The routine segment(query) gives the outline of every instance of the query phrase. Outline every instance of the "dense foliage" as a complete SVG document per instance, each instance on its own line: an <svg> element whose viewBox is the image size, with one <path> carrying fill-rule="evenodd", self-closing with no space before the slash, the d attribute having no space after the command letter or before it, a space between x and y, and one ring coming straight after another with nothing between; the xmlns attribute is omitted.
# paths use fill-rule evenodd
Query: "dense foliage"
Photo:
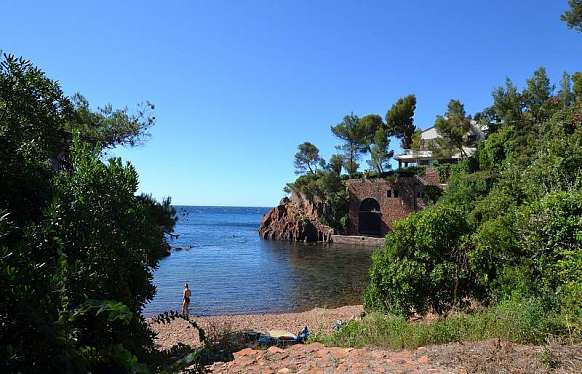
<svg viewBox="0 0 582 374"><path fill-rule="evenodd" d="M297 178L295 182L286 184L285 191L289 192L293 191L300 194L310 201L318 203L323 203L324 207L323 212L322 223L326 224L340 231L346 228L348 220L348 194L344 182L337 171L329 167L313 173L308 173Z"/></svg>
<svg viewBox="0 0 582 374"><path fill-rule="evenodd" d="M152 272L166 251L165 234L172 232L176 220L175 212L168 199L161 203L146 195L137 195L138 177L134 168L118 159L103 161L103 149L110 146L140 143L154 119L140 109L136 115L109 107L92 112L82 96L66 97L57 82L49 79L28 61L4 55L0 67L0 372L151 372L166 368L171 354L158 351L154 348L153 334L140 313L145 303L153 297Z"/></svg>
<svg viewBox="0 0 582 374"><path fill-rule="evenodd" d="M521 92L510 82L493 92L494 104L483 113L489 113L490 135L479 146L476 154L455 166L443 168L442 173L450 176L447 191L436 204L399 222L394 231L387 236L386 248L376 253L370 273L371 281L365 296L366 308L408 316L429 311L446 314L451 308L465 308L472 299L487 305L511 298L540 300L546 312L559 313L573 331L582 332L582 96L571 88L570 81L563 81L561 89L555 93L542 68L527 81L526 88Z"/></svg>

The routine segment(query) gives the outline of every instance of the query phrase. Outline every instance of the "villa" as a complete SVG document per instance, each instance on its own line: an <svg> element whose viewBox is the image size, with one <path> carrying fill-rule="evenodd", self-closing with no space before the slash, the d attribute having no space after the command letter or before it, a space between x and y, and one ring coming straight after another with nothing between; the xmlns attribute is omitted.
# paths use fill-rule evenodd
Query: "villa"
<svg viewBox="0 0 582 374"><path fill-rule="evenodd" d="M458 162L463 156L460 152L454 154L449 158L436 158L433 154L432 150L437 138L441 137L434 126L422 131L421 135L420 148L419 150L407 149L403 149L403 152L394 156L394 159L398 161L398 167L419 166L432 166L435 161L454 163ZM487 131L486 126L480 126L475 120L471 120L471 131L465 135L475 141L479 141L485 138ZM466 155L471 155L475 152L476 148L472 147L462 147Z"/></svg>

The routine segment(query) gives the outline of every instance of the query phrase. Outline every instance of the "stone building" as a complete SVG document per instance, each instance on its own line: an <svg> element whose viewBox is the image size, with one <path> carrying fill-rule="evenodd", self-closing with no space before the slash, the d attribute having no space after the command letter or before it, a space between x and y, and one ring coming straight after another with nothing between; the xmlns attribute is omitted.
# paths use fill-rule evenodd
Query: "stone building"
<svg viewBox="0 0 582 374"><path fill-rule="evenodd" d="M392 230L395 221L406 217L411 213L425 207L425 203L421 197L425 186L430 183L416 176L404 177L400 176L392 180L379 178L373 179L353 179L346 181L349 194L349 220L348 235L383 236Z"/></svg>
<svg viewBox="0 0 582 374"><path fill-rule="evenodd" d="M258 229L261 238L272 240L301 241L310 242L317 241L382 246L380 241L389 231L393 230L395 221L406 217L413 212L423 209L426 205L423 199L425 189L430 186L443 187L439 182L436 172L433 168L427 168L423 176L396 176L388 178L358 179L350 179L346 181L349 198L349 220L348 227L340 233L334 232L333 228L323 224L321 219L326 205L320 200L312 201L302 194L295 191L288 197L283 198L279 204L264 215Z"/></svg>

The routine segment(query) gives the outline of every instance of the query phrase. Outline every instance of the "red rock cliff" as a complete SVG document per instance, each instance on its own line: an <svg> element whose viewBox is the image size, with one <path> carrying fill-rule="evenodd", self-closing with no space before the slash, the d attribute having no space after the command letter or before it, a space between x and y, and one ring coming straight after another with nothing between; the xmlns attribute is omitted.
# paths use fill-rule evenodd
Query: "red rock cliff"
<svg viewBox="0 0 582 374"><path fill-rule="evenodd" d="M321 217L323 208L322 204L308 202L305 198L299 195L293 194L290 200L286 197L282 199L278 206L266 213L261 222L259 228L259 234L263 239L276 240L317 242L316 241L330 242L333 229L321 223L318 219Z"/></svg>

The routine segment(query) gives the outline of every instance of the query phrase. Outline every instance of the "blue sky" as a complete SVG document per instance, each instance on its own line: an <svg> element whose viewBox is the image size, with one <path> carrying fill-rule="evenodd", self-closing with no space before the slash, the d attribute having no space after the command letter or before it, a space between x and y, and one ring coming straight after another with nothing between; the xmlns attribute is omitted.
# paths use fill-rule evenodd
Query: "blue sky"
<svg viewBox="0 0 582 374"><path fill-rule="evenodd" d="M384 115L395 100L412 92L417 95L416 125L422 128L430 127L451 98L461 99L468 113L475 113L491 103L491 90L510 76L520 87L534 70L543 65L556 83L564 72L582 70L582 34L567 29L558 17L566 7L567 0L395 1L152 1L32 2L3 0L0 28L0 49L32 60L52 78L60 81L67 95L79 91L95 106L110 104L135 108L137 103L148 99L156 105L157 123L146 146L116 150L112 152L135 165L140 175L140 190L158 197L171 195L176 204L205 205L272 206L280 200L284 184L294 179L292 158L298 144L308 140L316 144L327 159L338 143L328 129L347 113Z"/></svg>

